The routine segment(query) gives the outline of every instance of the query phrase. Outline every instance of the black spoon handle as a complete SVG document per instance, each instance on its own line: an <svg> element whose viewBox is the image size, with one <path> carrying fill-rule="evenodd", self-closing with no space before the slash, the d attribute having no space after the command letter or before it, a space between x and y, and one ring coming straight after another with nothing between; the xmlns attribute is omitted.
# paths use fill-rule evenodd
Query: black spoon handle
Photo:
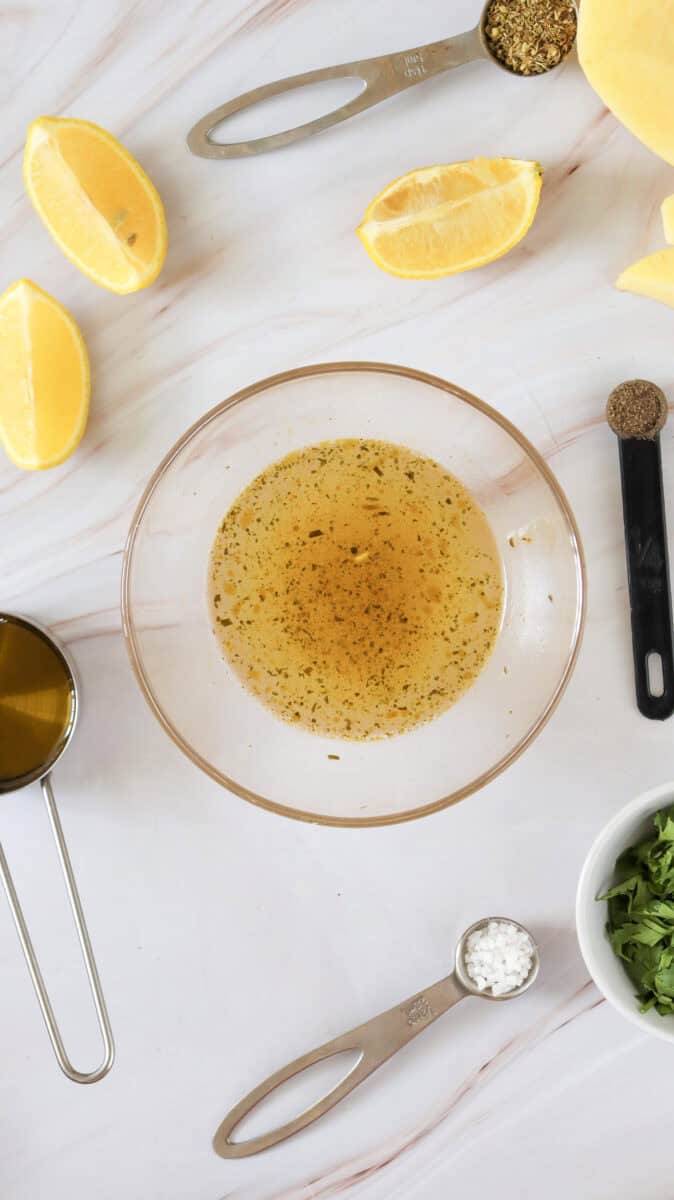
<svg viewBox="0 0 674 1200"><path fill-rule="evenodd" d="M674 655L667 541L664 507L660 439L619 439L622 494L637 702L640 712L648 718L662 720L674 713ZM651 655L660 655L662 678L662 693L655 695L649 680L649 659Z"/></svg>

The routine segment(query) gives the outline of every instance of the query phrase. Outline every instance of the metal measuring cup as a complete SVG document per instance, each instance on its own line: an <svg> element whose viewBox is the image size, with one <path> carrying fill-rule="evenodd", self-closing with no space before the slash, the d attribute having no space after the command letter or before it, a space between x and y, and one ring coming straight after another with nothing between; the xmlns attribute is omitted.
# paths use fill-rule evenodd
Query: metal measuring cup
<svg viewBox="0 0 674 1200"><path fill-rule="evenodd" d="M253 1090L226 1115L215 1135L212 1146L222 1158L237 1158L256 1154L275 1145L310 1125L330 1110L382 1065L439 1017L468 996L500 1002L520 996L530 988L538 977L540 962L538 949L532 937L523 926L509 918L489 917L476 922L463 932L456 946L454 971L447 977L370 1020L303 1055L270 1076ZM231 1137L240 1123L273 1091L315 1064L348 1051L359 1053L358 1060L345 1076L327 1095L293 1119L268 1133L243 1141L232 1141ZM528 976L519 987L501 994L494 994L480 989L471 979L466 966L467 942L472 934L492 922L506 922L528 936L532 945L532 962Z"/></svg>
<svg viewBox="0 0 674 1200"><path fill-rule="evenodd" d="M0 683L3 679L2 634L16 633L14 652L19 658L11 663L11 677L2 690L0 710L0 737L2 737L2 709L22 713L26 721L41 719L39 710L28 712L20 680L28 678L31 653L39 649L34 639L38 639L40 652L48 651L51 677L58 680L69 700L62 717L54 718L54 734L52 743L43 760L25 764L26 769L18 776L4 778L0 773L0 795L12 792L39 781L56 845L93 999L104 1049L101 1065L91 1072L80 1072L71 1063L66 1052L4 852L0 843L0 873L25 958L51 1043L61 1070L72 1081L83 1084L96 1082L108 1073L114 1061L114 1041L100 981L73 871L51 785L51 772L69 744L76 725L79 705L74 669L64 651L48 633L36 624L14 615L0 613Z"/></svg>
<svg viewBox="0 0 674 1200"><path fill-rule="evenodd" d="M212 110L193 126L187 137L188 148L194 155L212 159L245 157L281 148L336 125L372 107L385 99L445 72L479 59L485 59L502 70L522 78L535 78L514 72L496 57L490 46L486 32L486 22L491 0L486 1L476 28L453 37L392 54L337 65L292 76L255 88ZM364 86L357 96L335 110L296 127L276 134L234 143L216 142L212 136L214 129L229 117L266 100L303 87L339 78L359 78ZM567 57L568 53L549 65L542 74L554 69Z"/></svg>

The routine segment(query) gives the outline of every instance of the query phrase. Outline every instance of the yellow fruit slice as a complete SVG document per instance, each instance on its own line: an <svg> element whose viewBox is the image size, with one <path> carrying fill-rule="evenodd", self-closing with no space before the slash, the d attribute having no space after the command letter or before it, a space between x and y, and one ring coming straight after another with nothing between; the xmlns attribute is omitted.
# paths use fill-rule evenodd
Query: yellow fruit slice
<svg viewBox="0 0 674 1200"><path fill-rule="evenodd" d="M45 469L59 464L71 454L81 440L87 421L90 392L90 375L88 355L80 330L71 315L52 297L29 280L21 279L0 295L0 440L16 465L25 469Z"/></svg>
<svg viewBox="0 0 674 1200"><path fill-rule="evenodd" d="M132 155L110 134L96 125L82 120L41 117L29 127L24 158L24 181L34 206L53 238L68 257L94 282L116 293L130 293L147 286L155 280L165 260L167 245L166 223L161 199L152 182Z"/></svg>
<svg viewBox="0 0 674 1200"><path fill-rule="evenodd" d="M542 180L542 169L538 163L504 158L477 158L469 161L417 169L394 181L375 197L357 231L370 257L377 266L399 277L429 279L469 270L484 265L505 254L521 240L532 224L538 205Z"/></svg>
<svg viewBox="0 0 674 1200"><path fill-rule="evenodd" d="M671 195L662 202L661 211L665 238L668 243L674 244L674 195Z"/></svg>
<svg viewBox="0 0 674 1200"><path fill-rule="evenodd" d="M638 261L625 270L617 280L616 286L619 290L628 291L653 299L674 307L674 248L659 251Z"/></svg>
<svg viewBox="0 0 674 1200"><path fill-rule="evenodd" d="M622 123L653 151L674 165L674 0L582 0L579 11L578 52L581 65L590 84Z"/></svg>

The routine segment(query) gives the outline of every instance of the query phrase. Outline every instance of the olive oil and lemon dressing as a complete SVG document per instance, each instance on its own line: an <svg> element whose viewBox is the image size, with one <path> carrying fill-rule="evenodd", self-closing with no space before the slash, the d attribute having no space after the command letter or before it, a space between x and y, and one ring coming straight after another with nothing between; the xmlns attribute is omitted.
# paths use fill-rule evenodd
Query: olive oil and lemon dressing
<svg viewBox="0 0 674 1200"><path fill-rule="evenodd" d="M212 548L209 569L209 603L215 633L224 655L244 684L279 716L321 734L361 741L405 732L445 711L477 677L491 652L498 633L503 597L502 574L497 546L487 520L465 487L439 464L404 447L377 440L341 439L304 448L267 467L241 494L222 520Z"/></svg>

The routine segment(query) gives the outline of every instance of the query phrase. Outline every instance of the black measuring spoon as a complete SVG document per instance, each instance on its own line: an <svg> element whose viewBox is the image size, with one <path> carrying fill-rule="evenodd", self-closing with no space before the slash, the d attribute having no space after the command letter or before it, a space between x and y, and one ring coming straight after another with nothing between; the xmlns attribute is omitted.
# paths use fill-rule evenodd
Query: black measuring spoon
<svg viewBox="0 0 674 1200"><path fill-rule="evenodd" d="M667 401L661 389L649 381L633 380L620 385L610 394L606 411L607 421L618 437L637 704L639 711L649 719L664 720L674 713L674 654L671 598L659 434L667 418Z"/></svg>

